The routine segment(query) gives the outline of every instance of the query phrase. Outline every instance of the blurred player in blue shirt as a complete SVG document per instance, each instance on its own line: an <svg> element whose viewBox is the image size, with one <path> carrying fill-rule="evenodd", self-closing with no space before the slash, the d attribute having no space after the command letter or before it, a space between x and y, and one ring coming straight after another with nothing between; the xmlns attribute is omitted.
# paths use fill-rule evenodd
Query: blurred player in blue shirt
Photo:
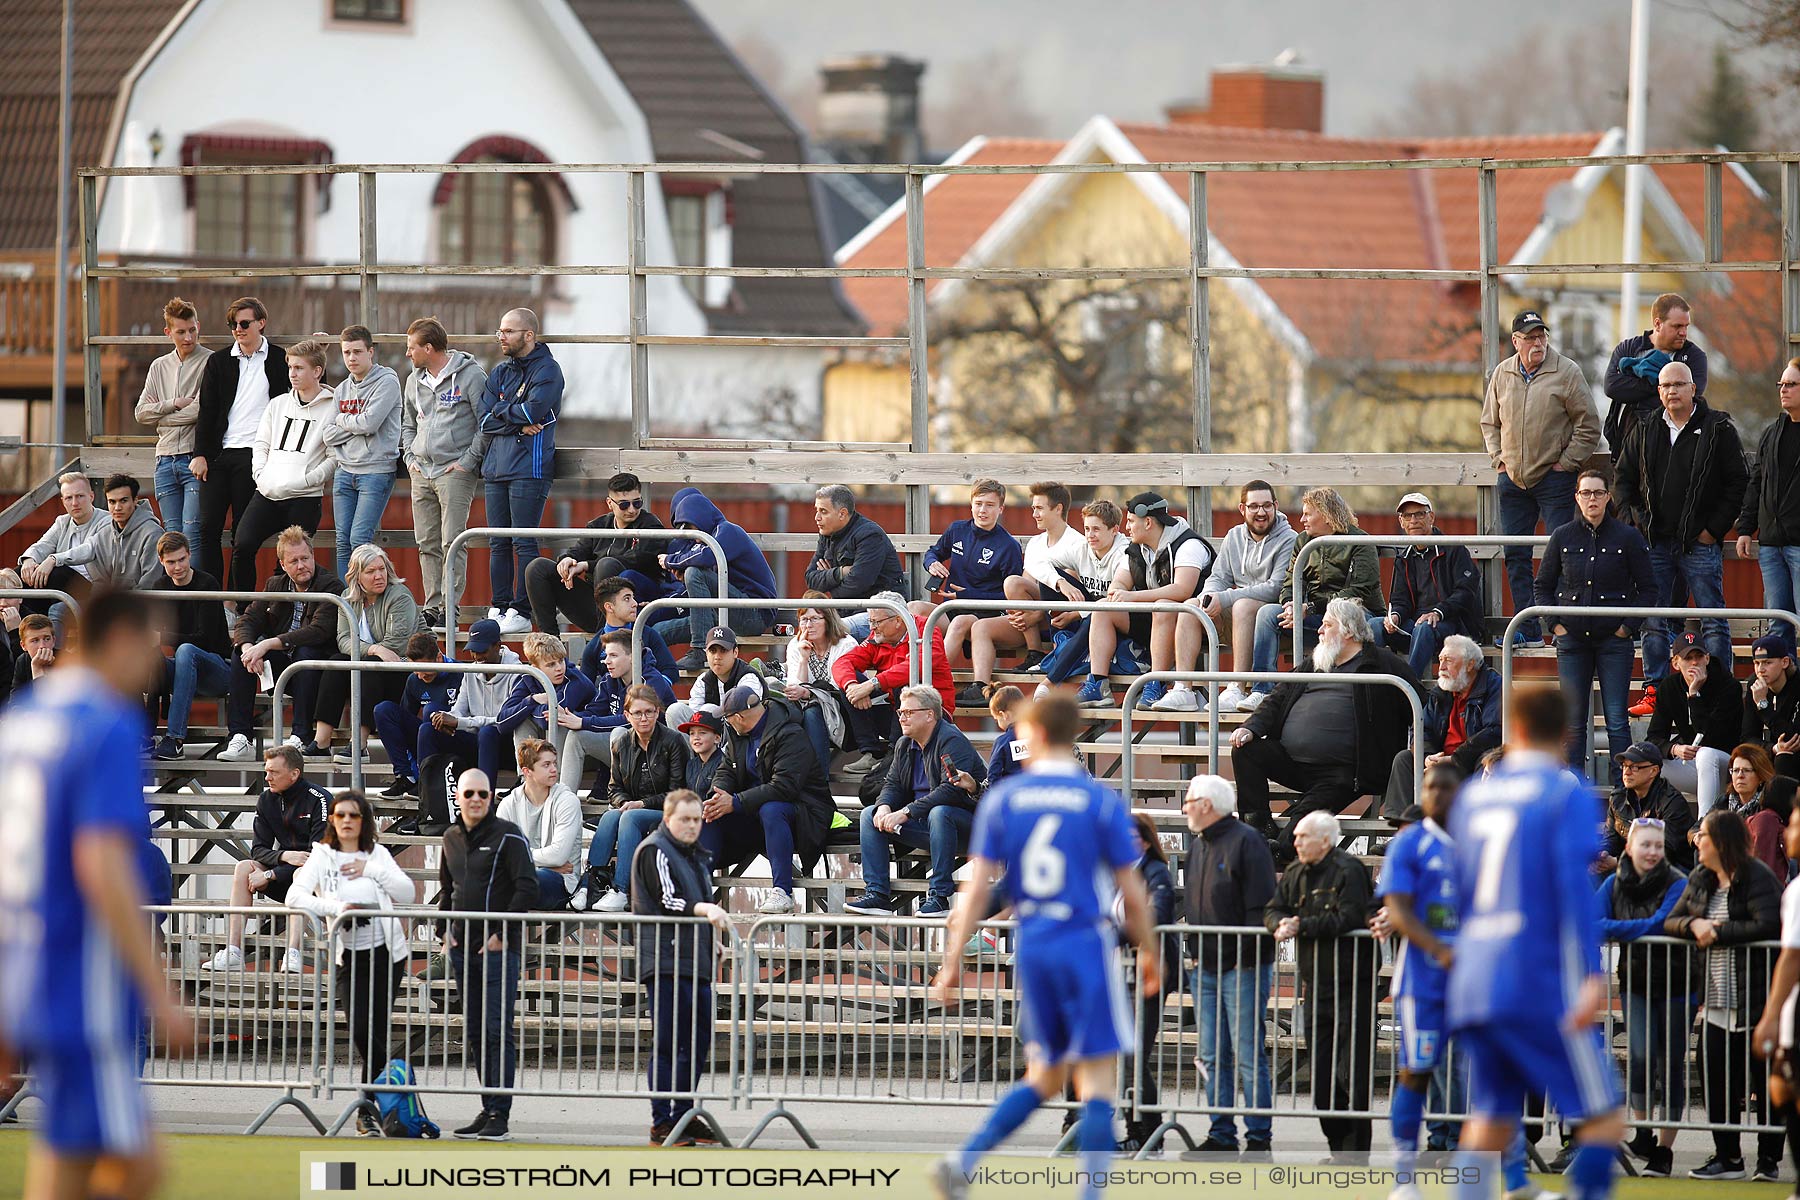
<svg viewBox="0 0 1800 1200"><path fill-rule="evenodd" d="M170 1050L193 1045L193 1024L168 991L145 914L144 848L151 836L143 792L148 727L140 698L162 663L144 602L118 593L93 596L81 616L78 660L56 669L0 720L0 1060L10 1051L26 1058L47 1111L26 1172L24 1195L32 1200L99 1195L130 1200L152 1192L159 1169L137 1071L139 1030L147 1015Z"/></svg>
<svg viewBox="0 0 1800 1200"><path fill-rule="evenodd" d="M1458 932L1447 990L1447 1020L1470 1064L1471 1116L1460 1141L1464 1150L1498 1151L1508 1145L1527 1094L1545 1091L1564 1118L1576 1126L1577 1149L1568 1172L1576 1200L1598 1200L1611 1194L1614 1156L1625 1127L1619 1087L1596 1018L1607 1000L1600 955L1599 907L1589 872L1600 850L1601 809L1590 784L1563 765L1561 744L1565 709L1560 694L1545 687L1517 690L1509 700L1511 729L1506 755L1492 775L1467 785L1449 818L1459 902ZM1465 1186L1457 1194L1487 1194Z"/></svg>
<svg viewBox="0 0 1800 1200"><path fill-rule="evenodd" d="M1044 1102L1062 1091L1072 1071L1083 1100L1077 1134L1084 1172L1101 1173L1115 1144L1112 1125L1117 1056L1132 1043L1132 1015L1110 917L1115 894L1122 896L1126 928L1138 950L1137 969L1146 995L1159 991L1160 973L1129 810L1118 793L1092 779L1074 761L1073 746L1080 714L1070 697L1055 693L1028 706L1017 727L1031 754L1025 770L985 794L978 812L971 842L971 871L951 920L944 963L932 991L946 1005L956 1000L964 941L987 909L991 878L1004 872L1019 925L1014 968L1028 1058L1026 1079L1001 1098L961 1152L938 1164L932 1179L947 1200L966 1195L969 1175L982 1155L1008 1137ZM1089 1181L1080 1194L1089 1198L1099 1193Z"/></svg>

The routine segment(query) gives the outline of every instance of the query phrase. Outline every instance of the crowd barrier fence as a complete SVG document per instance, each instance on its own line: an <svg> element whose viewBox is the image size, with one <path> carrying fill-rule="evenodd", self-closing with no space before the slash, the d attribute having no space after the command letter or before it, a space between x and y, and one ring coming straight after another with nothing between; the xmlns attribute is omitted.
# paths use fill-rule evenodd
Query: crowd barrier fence
<svg viewBox="0 0 1800 1200"><path fill-rule="evenodd" d="M637 617L632 626L632 670L634 683L642 683L643 631L653 610L701 607L763 609L780 612L811 608L858 612L877 608L894 613L900 617L905 628L908 653L909 684L918 684L921 679L921 638L910 611L905 604L888 600L840 598L767 598L735 597L723 598L659 597L640 606Z"/></svg>

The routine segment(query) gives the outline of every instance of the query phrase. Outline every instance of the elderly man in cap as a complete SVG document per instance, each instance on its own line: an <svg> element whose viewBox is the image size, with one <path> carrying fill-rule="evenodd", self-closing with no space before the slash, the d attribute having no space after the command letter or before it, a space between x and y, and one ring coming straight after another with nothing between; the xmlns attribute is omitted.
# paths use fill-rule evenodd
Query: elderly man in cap
<svg viewBox="0 0 1800 1200"><path fill-rule="evenodd" d="M1499 363L1488 381L1480 419L1486 450L1499 476L1497 486L1502 534L1529 535L1536 533L1541 516L1546 532L1568 523L1574 516L1575 474L1600 445L1601 423L1587 382L1577 363L1549 348L1549 329L1538 311L1523 310L1512 320L1513 355ZM1515 611L1531 604L1534 590L1530 548L1519 546L1505 550L1509 587ZM1535 621L1520 627L1516 639L1521 644L1538 640L1541 631Z"/></svg>
<svg viewBox="0 0 1800 1200"><path fill-rule="evenodd" d="M1616 757L1623 783L1610 794L1604 854L1600 863L1601 870L1611 870L1623 854L1632 821L1646 818L1662 822L1667 856L1672 864L1686 872L1694 868L1694 847L1688 835L1695 822L1693 807L1685 795L1664 776L1665 757L1652 741L1634 743Z"/></svg>
<svg viewBox="0 0 1800 1200"><path fill-rule="evenodd" d="M728 728L722 763L703 807L702 843L721 870L731 870L760 855L768 860L774 887L757 909L761 914L778 915L794 911L793 861L797 852L804 862L814 860L822 852L835 809L826 774L808 738L798 712L781 696L763 696L743 685L726 693L721 709Z"/></svg>
<svg viewBox="0 0 1800 1200"><path fill-rule="evenodd" d="M1480 575L1468 550L1464 546L1414 545L1402 548L1397 556L1389 594L1389 609L1384 624L1388 648L1405 654L1416 676L1426 678L1447 638L1457 634L1478 636L1482 630L1483 612ZM1434 523L1431 502L1425 494L1411 491L1402 497L1396 509L1402 533L1413 536L1442 536Z"/></svg>
<svg viewBox="0 0 1800 1200"><path fill-rule="evenodd" d="M1702 818L1713 807L1722 792L1731 752L1741 728L1742 712L1740 694L1728 663L1712 656L1700 634L1690 630L1678 635L1671 655L1672 669L1658 695L1646 739L1665 755L1664 776L1679 790L1696 798Z"/></svg>
<svg viewBox="0 0 1800 1200"><path fill-rule="evenodd" d="M1409 747L1395 755L1381 812L1387 819L1396 820L1415 800L1413 770L1414 754L1422 754L1421 773L1440 763L1451 763L1465 779L1476 774L1482 756L1501 743L1502 698L1500 673L1486 663L1481 648L1472 638L1458 634L1447 638L1436 662L1435 685L1424 692L1423 747Z"/></svg>
<svg viewBox="0 0 1800 1200"><path fill-rule="evenodd" d="M1796 686L1796 672L1793 651L1781 634L1769 634L1757 639L1752 646L1753 677L1744 687L1742 726L1739 741L1761 744L1774 758L1778 774L1800 778L1800 686Z"/></svg>

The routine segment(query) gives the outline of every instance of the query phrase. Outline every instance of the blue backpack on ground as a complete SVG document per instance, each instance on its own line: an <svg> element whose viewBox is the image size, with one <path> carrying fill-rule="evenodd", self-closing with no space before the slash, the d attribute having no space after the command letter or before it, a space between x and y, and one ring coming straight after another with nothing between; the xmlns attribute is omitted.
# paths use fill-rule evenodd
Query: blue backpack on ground
<svg viewBox="0 0 1800 1200"><path fill-rule="evenodd" d="M390 1138L418 1138L439 1139L441 1130L426 1114L419 1094L415 1092L381 1091L382 1086L397 1087L416 1087L415 1076L407 1060L396 1057L390 1061L370 1086L374 1089L383 1133Z"/></svg>

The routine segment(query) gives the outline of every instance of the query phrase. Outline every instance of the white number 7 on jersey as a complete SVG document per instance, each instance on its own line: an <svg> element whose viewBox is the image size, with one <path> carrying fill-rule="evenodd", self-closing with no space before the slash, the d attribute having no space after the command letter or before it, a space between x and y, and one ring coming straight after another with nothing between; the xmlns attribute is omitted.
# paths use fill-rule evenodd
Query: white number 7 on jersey
<svg viewBox="0 0 1800 1200"><path fill-rule="evenodd" d="M1066 876L1066 857L1051 843L1060 826L1060 817L1056 815L1044 815L1037 820L1024 846L1022 859L1023 887L1025 893L1035 899L1049 899L1061 894Z"/></svg>
<svg viewBox="0 0 1800 1200"><path fill-rule="evenodd" d="M1481 844L1479 870L1472 906L1475 912L1489 912L1498 904L1503 867L1511 841L1517 829L1518 813L1507 807L1491 807L1478 812L1470 819L1469 828L1470 835Z"/></svg>

